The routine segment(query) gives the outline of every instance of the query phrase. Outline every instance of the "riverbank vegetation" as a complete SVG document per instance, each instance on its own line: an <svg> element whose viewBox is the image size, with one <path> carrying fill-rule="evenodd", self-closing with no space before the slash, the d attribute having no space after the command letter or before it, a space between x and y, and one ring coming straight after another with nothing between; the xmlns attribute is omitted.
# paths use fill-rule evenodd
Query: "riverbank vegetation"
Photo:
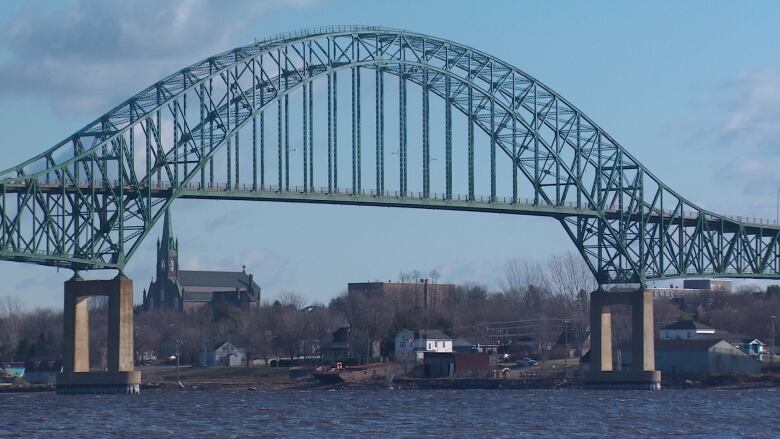
<svg viewBox="0 0 780 439"><path fill-rule="evenodd" d="M391 354L393 338L400 329L413 328L440 329L454 337L464 337L474 342L491 342L505 335L531 337L552 358L563 353L563 344L579 350L585 341L589 311L589 292L597 288L594 279L578 255L566 254L552 257L544 263L515 260L508 261L499 287L492 290L479 283L460 284L432 306L400 300L400 296L339 293L327 303L319 303L292 292L281 294L250 311L244 311L223 302L189 313L167 310L143 311L138 307L135 317L135 351L154 350L158 363L178 354L181 364L196 363L200 348L226 340L246 349L249 359L317 357L320 348L331 340L331 332L340 327L349 327L349 356L362 361ZM683 318L694 318L717 329L769 339L769 315L780 315L780 285L765 290L743 287L733 294L713 293L680 298L659 298L654 302L656 327ZM18 299L3 296L0 300L0 361L50 360L59 358L62 347L62 314L60 310L46 309L25 310ZM90 364L96 368L105 367L106 303L97 299L90 304ZM618 309L613 314L614 333L619 342L631 335L630 316ZM403 281L414 282L427 277L435 282L439 274L413 271L399 275Z"/></svg>

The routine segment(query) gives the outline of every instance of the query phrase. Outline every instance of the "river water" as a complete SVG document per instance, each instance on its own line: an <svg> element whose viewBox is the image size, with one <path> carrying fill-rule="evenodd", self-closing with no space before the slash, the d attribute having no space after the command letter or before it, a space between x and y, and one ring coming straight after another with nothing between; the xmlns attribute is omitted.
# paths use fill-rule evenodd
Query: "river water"
<svg viewBox="0 0 780 439"><path fill-rule="evenodd" d="M0 394L0 436L39 437L131 437L144 438L181 436L186 437L385 437L413 438L426 437L498 438L503 437L741 437L780 438L780 389L751 390L671 390L653 391L518 390L309 390L260 391L240 390L197 391L144 391L140 396L98 395L59 396L53 393Z"/></svg>

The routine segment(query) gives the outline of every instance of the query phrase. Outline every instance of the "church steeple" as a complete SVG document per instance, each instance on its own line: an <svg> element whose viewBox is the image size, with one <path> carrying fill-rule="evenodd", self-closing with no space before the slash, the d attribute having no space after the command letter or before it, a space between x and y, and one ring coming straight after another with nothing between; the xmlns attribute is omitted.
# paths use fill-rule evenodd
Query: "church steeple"
<svg viewBox="0 0 780 439"><path fill-rule="evenodd" d="M171 219L170 208L165 211L163 227L162 241L163 245L170 245L173 243L172 234L173 236L172 229L172 223Z"/></svg>
<svg viewBox="0 0 780 439"><path fill-rule="evenodd" d="M164 278L175 279L178 277L178 240L173 237L172 225L170 209L166 209L164 217L162 238L158 244L158 279L166 279Z"/></svg>

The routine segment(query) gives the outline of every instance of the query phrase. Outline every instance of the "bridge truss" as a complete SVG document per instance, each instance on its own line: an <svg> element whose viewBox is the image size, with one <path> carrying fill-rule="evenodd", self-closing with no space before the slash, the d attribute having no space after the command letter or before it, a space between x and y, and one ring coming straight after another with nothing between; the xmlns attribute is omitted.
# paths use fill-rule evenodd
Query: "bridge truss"
<svg viewBox="0 0 780 439"><path fill-rule="evenodd" d="M690 276L780 278L780 229L776 224L719 215L700 208L669 188L576 107L528 74L483 52L443 39L395 29L349 26L321 28L282 35L216 55L182 70L149 87L43 153L0 173L0 259L79 269L116 268L121 270L157 221L176 198L229 199L405 207L547 216L559 220L601 285Z"/></svg>

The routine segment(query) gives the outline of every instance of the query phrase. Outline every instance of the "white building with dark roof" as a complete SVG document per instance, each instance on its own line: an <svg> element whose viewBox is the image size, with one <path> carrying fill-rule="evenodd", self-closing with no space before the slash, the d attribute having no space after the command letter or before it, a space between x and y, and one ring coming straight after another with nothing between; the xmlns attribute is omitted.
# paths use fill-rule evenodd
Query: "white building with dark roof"
<svg viewBox="0 0 780 439"><path fill-rule="evenodd" d="M247 274L245 270L239 271L199 271L179 270L178 240L173 237L170 213L166 210L162 240L158 240L157 251L156 277L150 284L149 288L143 292L143 309L172 309L186 311L194 311L208 304L229 303L245 310L259 306L261 295L261 288L256 283L252 274Z"/></svg>
<svg viewBox="0 0 780 439"><path fill-rule="evenodd" d="M740 350L753 357L763 359L768 353L767 347L760 339L742 334L738 334L717 330L699 322L688 320L682 320L666 326L659 330L659 340L725 340Z"/></svg>
<svg viewBox="0 0 780 439"><path fill-rule="evenodd" d="M415 361L422 364L425 352L449 353L453 352L453 338L438 330L402 330L397 335L395 339L395 355L396 361Z"/></svg>
<svg viewBox="0 0 780 439"><path fill-rule="evenodd" d="M716 330L701 323L691 320L682 320L660 328L659 337L662 340L696 340L709 338L716 333Z"/></svg>

